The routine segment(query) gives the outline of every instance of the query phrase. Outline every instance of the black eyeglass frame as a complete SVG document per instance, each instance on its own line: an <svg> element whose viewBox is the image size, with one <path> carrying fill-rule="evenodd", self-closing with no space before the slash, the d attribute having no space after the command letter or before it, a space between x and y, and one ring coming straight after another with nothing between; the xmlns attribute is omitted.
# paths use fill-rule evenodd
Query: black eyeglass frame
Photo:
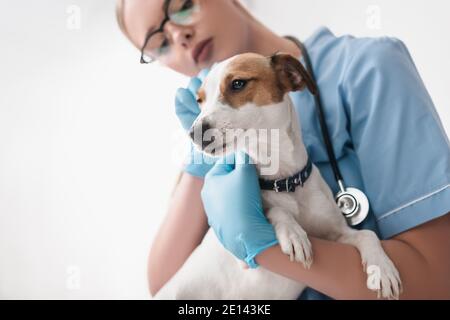
<svg viewBox="0 0 450 320"><path fill-rule="evenodd" d="M145 48L147 45L151 37L158 33L164 33L164 27L167 22L170 21L169 11L171 0L165 0L163 7L163 11L165 15L165 16L160 25L159 28L153 31L147 35L143 45L141 49L141 53L140 62L142 64L148 64L153 62L157 59L155 59L151 57L151 61L147 62L144 58L145 53L144 52Z"/></svg>

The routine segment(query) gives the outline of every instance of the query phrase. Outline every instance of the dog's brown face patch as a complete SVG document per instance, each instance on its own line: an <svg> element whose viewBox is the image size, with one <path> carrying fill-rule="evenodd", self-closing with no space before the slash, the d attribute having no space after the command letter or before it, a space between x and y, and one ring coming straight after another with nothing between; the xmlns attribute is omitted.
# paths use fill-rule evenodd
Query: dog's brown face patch
<svg viewBox="0 0 450 320"><path fill-rule="evenodd" d="M200 106L206 99L206 95L205 90L201 87L197 92L197 102Z"/></svg>
<svg viewBox="0 0 450 320"><path fill-rule="evenodd" d="M238 108L248 103L254 104L258 106L273 104L281 101L283 97L283 93L278 86L276 75L267 57L251 53L246 53L240 55L230 62L220 85L220 95L219 99L225 104L234 108Z"/></svg>
<svg viewBox="0 0 450 320"><path fill-rule="evenodd" d="M234 108L238 108L248 103L258 106L263 106L278 103L282 101L285 93L291 91L302 90L306 84L311 91L310 85L311 81L306 71L297 59L287 54L276 54L270 57L265 57L261 55L252 53L246 53L238 56L230 62L226 70L220 85L220 94L219 101Z"/></svg>

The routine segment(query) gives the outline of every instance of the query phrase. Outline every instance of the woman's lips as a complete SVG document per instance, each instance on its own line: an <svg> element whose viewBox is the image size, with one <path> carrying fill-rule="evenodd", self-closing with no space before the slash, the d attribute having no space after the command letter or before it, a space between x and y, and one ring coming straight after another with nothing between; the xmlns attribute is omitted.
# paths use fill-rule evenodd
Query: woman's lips
<svg viewBox="0 0 450 320"><path fill-rule="evenodd" d="M210 59L213 48L213 43L212 38L210 38L198 44L194 50L193 54L194 60L196 64L202 63Z"/></svg>

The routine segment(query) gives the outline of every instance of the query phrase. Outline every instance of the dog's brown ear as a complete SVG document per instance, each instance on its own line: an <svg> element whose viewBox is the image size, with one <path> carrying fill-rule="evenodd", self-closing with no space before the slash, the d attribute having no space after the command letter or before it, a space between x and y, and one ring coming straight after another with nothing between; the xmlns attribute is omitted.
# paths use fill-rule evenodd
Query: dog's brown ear
<svg viewBox="0 0 450 320"><path fill-rule="evenodd" d="M306 86L310 92L314 95L316 94L317 90L315 83L306 69L305 69L300 61L291 55L286 53L276 53L270 56L270 61L273 68L279 81L281 88L284 92L296 91L303 90Z"/></svg>

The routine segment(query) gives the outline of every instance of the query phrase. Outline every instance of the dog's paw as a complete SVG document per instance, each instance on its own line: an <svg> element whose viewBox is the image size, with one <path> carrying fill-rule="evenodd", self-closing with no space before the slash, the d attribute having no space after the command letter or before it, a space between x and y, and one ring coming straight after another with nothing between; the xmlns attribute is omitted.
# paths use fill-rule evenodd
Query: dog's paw
<svg viewBox="0 0 450 320"><path fill-rule="evenodd" d="M395 266L388 256L384 252L364 258L362 262L364 270L368 275L367 282L367 287L371 290L377 291L378 298L391 299L399 300L398 299L403 290L399 273Z"/></svg>
<svg viewBox="0 0 450 320"><path fill-rule="evenodd" d="M289 256L291 261L301 262L305 268L309 269L313 261L312 247L310 242L306 233L301 226L296 223L288 224L290 223L278 223L275 227L276 234L281 248L283 252Z"/></svg>

